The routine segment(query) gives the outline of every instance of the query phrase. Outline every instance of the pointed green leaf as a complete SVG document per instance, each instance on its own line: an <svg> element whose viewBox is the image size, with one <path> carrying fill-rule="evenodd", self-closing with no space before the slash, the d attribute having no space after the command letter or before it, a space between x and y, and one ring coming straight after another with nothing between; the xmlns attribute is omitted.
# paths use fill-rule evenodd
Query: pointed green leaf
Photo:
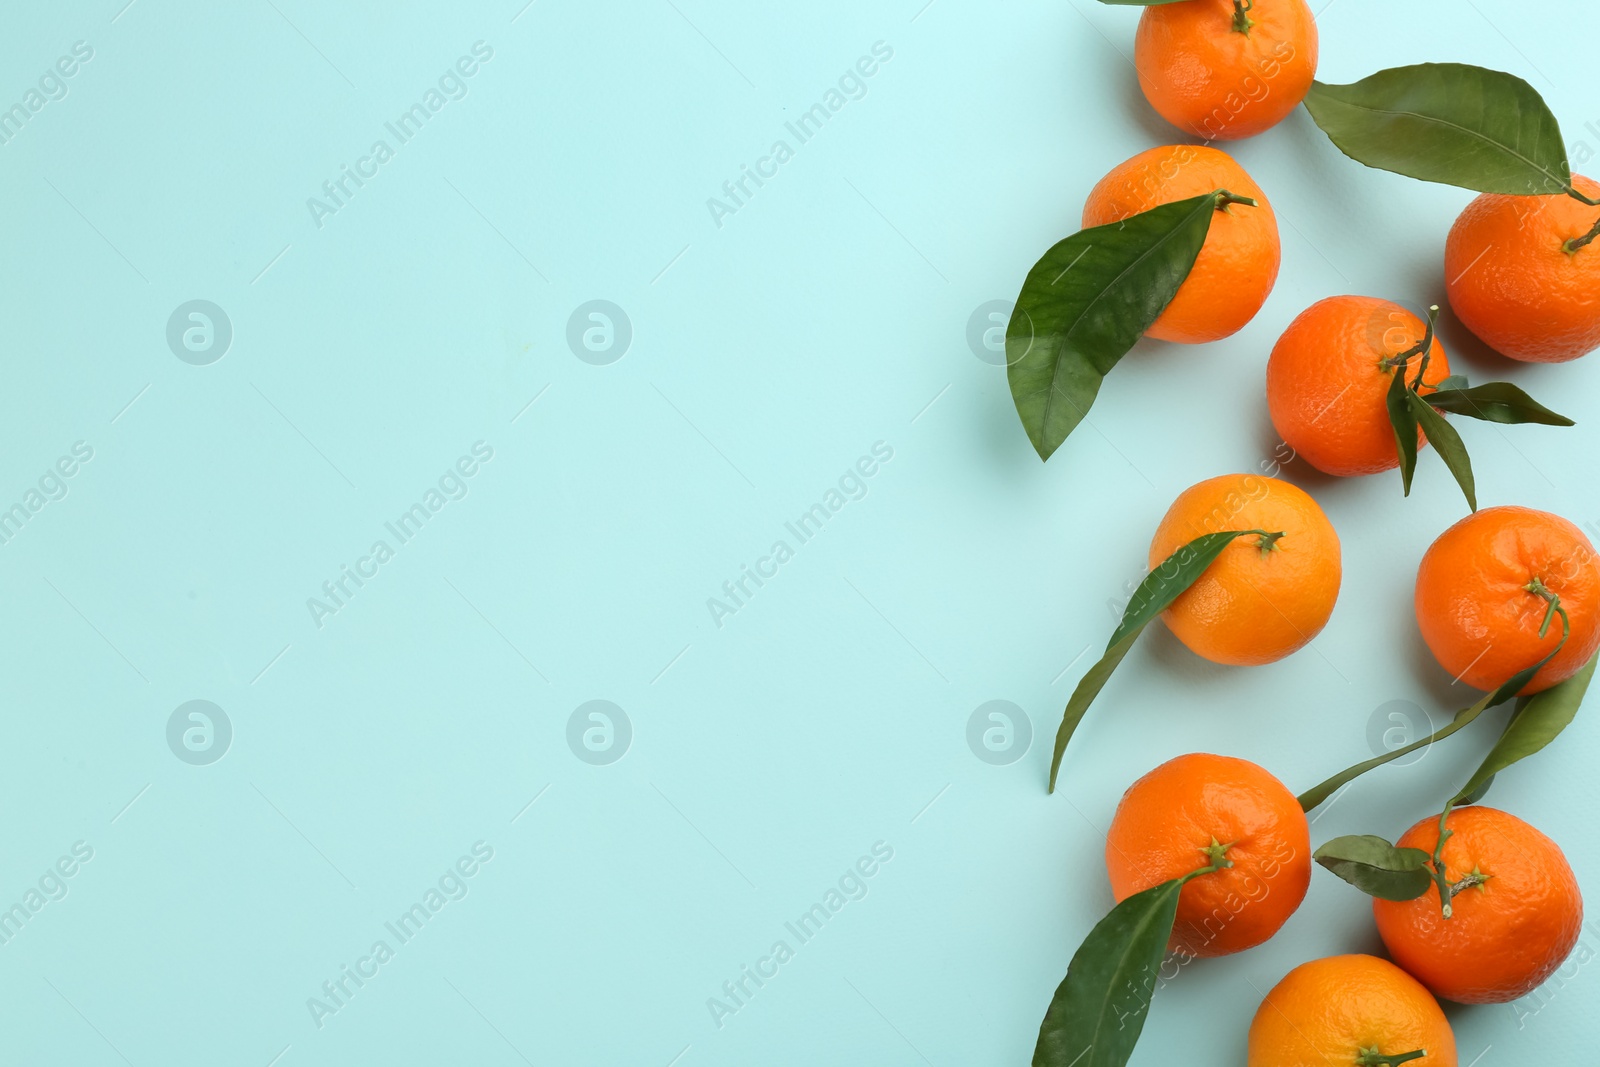
<svg viewBox="0 0 1600 1067"><path fill-rule="evenodd" d="M1098 923L1076 951L1042 1021L1032 1067L1121 1067L1127 1062L1142 1030L1175 919L1181 889L1192 875L1170 880L1126 898Z"/></svg>
<svg viewBox="0 0 1600 1067"><path fill-rule="evenodd" d="M1350 85L1313 84L1304 101L1313 118L1341 151L1362 164L1428 181L1450 184L1478 191L1511 194L1555 194L1571 188L1570 169L1558 122L1535 89L1522 79L1506 73L1458 63L1427 63L1386 69Z"/></svg>
<svg viewBox="0 0 1600 1067"><path fill-rule="evenodd" d="M1533 423L1556 426L1573 426L1574 420L1554 412L1535 401L1523 390L1508 382L1493 382L1470 388L1464 386L1448 389L1442 381L1438 391L1427 396L1426 401L1437 409L1478 419L1505 424Z"/></svg>
<svg viewBox="0 0 1600 1067"><path fill-rule="evenodd" d="M1563 632L1560 640L1552 651L1535 664L1520 671L1491 693L1488 698L1489 702L1486 706L1495 706L1517 695L1533 678L1540 670L1560 653L1570 635L1570 626L1564 613L1562 619Z"/></svg>
<svg viewBox="0 0 1600 1067"><path fill-rule="evenodd" d="M1492 775L1483 780L1475 789L1461 797L1456 803L1463 805L1467 805L1479 803L1487 793L1494 781L1494 776Z"/></svg>
<svg viewBox="0 0 1600 1067"><path fill-rule="evenodd" d="M1563 636L1554 649L1537 663L1518 672L1504 683L1472 705L1457 712L1446 726L1422 739L1352 766L1296 797L1303 810L1309 812L1350 781L1368 771L1453 734L1480 716L1483 711L1511 699L1549 662L1558 654L1569 636L1569 626L1563 616ZM1461 791L1465 794L1474 791L1470 788Z"/></svg>
<svg viewBox="0 0 1600 1067"><path fill-rule="evenodd" d="M1064 710L1063 717L1056 736L1048 785L1048 791L1053 793L1066 748L1076 728L1093 701L1132 646L1143 629L1143 624L1110 645L1102 656L1079 681Z"/></svg>
<svg viewBox="0 0 1600 1067"><path fill-rule="evenodd" d="M1403 483L1404 495L1409 496L1417 459L1417 424L1414 412L1407 400L1410 391L1405 382L1406 368L1402 366L1393 369L1393 374L1385 397L1386 407L1395 437Z"/></svg>
<svg viewBox="0 0 1600 1067"><path fill-rule="evenodd" d="M1371 896L1392 901L1406 901L1424 895L1433 879L1426 867L1431 855L1425 851L1414 848L1399 848L1379 836L1353 835L1330 840L1314 852L1313 858L1337 876Z"/></svg>
<svg viewBox="0 0 1600 1067"><path fill-rule="evenodd" d="M1440 391L1453 390L1464 390L1468 388L1468 380L1465 375L1453 374L1442 379L1436 383L1435 388Z"/></svg>
<svg viewBox="0 0 1600 1067"><path fill-rule="evenodd" d="M1591 657L1587 664L1571 678L1527 698L1509 721L1500 738L1482 764L1457 795L1452 804L1471 802L1481 798L1491 780L1498 772L1539 751L1553 740L1574 719L1596 669L1596 657Z"/></svg>
<svg viewBox="0 0 1600 1067"><path fill-rule="evenodd" d="M1221 196L1213 193L1159 206L1117 222L1080 231L1053 246L1031 269L1018 296L1006 334L1007 373L1017 412L1040 458L1048 459L1087 414L1103 379L1162 313L1188 275L1204 242Z"/></svg>
<svg viewBox="0 0 1600 1067"><path fill-rule="evenodd" d="M1476 512L1475 482L1469 455L1457 431L1417 393L1408 389L1405 393L1406 401L1429 443L1433 445L1462 489L1472 511Z"/></svg>
<svg viewBox="0 0 1600 1067"><path fill-rule="evenodd" d="M1424 748L1457 732L1481 715L1491 704L1492 693L1470 706L1459 710L1448 724L1426 737L1356 764L1301 794L1297 798L1303 810L1310 812L1351 781L1367 772L1419 749Z"/></svg>
<svg viewBox="0 0 1600 1067"><path fill-rule="evenodd" d="M1069 699L1056 738L1049 780L1049 791L1053 792L1064 753L1072 735L1091 704L1144 628L1189 587L1236 537L1261 531L1224 531L1204 535L1182 546L1146 576L1135 591L1101 659L1083 676Z"/></svg>

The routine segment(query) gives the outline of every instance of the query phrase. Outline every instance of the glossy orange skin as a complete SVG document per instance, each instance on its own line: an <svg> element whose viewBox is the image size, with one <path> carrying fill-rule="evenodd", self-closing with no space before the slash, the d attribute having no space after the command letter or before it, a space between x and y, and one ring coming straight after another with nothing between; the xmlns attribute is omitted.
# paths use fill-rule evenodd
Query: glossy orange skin
<svg viewBox="0 0 1600 1067"><path fill-rule="evenodd" d="M1427 1055L1408 1061L1406 1067L1458 1067L1456 1043L1446 1015L1426 988L1394 964L1369 955L1351 954L1309 961L1290 971L1266 996L1249 1026L1247 1067L1353 1067L1363 1051L1375 1049L1383 1056L1397 1056L1423 1049Z"/></svg>
<svg viewBox="0 0 1600 1067"><path fill-rule="evenodd" d="M1441 855L1452 883L1476 869L1491 877L1483 884L1452 895L1452 918L1443 918L1436 885L1416 900L1398 902L1374 899L1374 913L1379 933L1393 959L1441 998L1467 1004L1502 1003L1525 996L1549 977L1572 952L1581 931L1583 908L1577 881L1559 846L1526 822L1493 807L1475 806L1452 810L1447 825L1453 832ZM1422 819L1399 839L1398 845L1432 852L1438 839L1438 817Z"/></svg>
<svg viewBox="0 0 1600 1067"><path fill-rule="evenodd" d="M1600 647L1600 561L1582 530L1559 516L1528 508L1507 506L1481 510L1450 527L1427 550L1419 568L1414 597L1415 613L1423 638L1443 669L1479 690L1492 690L1550 653L1560 639L1561 621L1555 617L1543 641L1537 635L1548 608L1547 601L1524 588L1535 577L1558 596L1571 621L1571 634L1563 650L1520 691L1525 694L1541 691L1574 675Z"/></svg>
<svg viewBox="0 0 1600 1067"><path fill-rule="evenodd" d="M1385 401L1395 370L1382 368L1381 361L1409 350L1425 336L1425 322L1399 305L1376 297L1338 296L1321 300L1300 314L1280 337L1268 361L1267 400L1274 428L1295 453L1323 472L1339 476L1367 475L1396 468L1400 461ZM1419 393L1426 396L1450 372L1446 354L1435 337ZM1414 380L1421 357L1413 357L1407 368L1407 380ZM1419 448L1426 437L1418 430Z"/></svg>
<svg viewBox="0 0 1600 1067"><path fill-rule="evenodd" d="M1144 8L1135 40L1135 63L1141 88L1148 101L1165 119L1186 132L1206 140L1231 140L1254 136L1279 122L1300 103L1312 84L1317 65L1318 35L1312 13L1304 0L1257 0L1247 16L1255 23L1246 34L1235 30L1233 0L1193 0Z"/></svg>
<svg viewBox="0 0 1600 1067"><path fill-rule="evenodd" d="M1135 782L1122 797L1107 835L1105 855L1112 891L1118 902L1138 892L1205 867L1210 861L1204 850L1215 840L1231 846L1225 855L1234 865L1197 877L1182 888L1169 950L1201 957L1220 956L1250 948L1270 938L1299 906L1309 885L1311 854L1308 822L1293 794L1276 778L1255 763L1231 757L1195 753L1169 760Z"/></svg>
<svg viewBox="0 0 1600 1067"><path fill-rule="evenodd" d="M1341 584L1342 570L1339 538L1316 502L1301 489L1280 480L1251 473L1210 478L1184 491L1172 505L1156 531L1149 552L1149 566L1153 571L1183 546L1204 534L1229 530L1257 529L1286 534L1264 555L1255 536L1237 537L1163 614L1162 619L1183 644L1205 659L1228 665L1258 665L1281 659L1312 640L1329 619Z"/></svg>
<svg viewBox="0 0 1600 1067"><path fill-rule="evenodd" d="M1565 194L1534 196L1483 194L1472 201L1453 224L1446 243L1445 273L1449 303L1458 317L1473 333L1501 354L1526 362L1567 362L1600 346L1600 239L1570 254L1562 249L1566 241L1586 235L1600 216L1600 208L1590 207ZM1600 183L1574 174L1573 185L1590 198L1600 197Z"/></svg>
<svg viewBox="0 0 1600 1067"><path fill-rule="evenodd" d="M1091 190L1083 211L1082 224L1085 228L1111 223L1164 204L1224 189L1257 202L1255 207L1234 203L1214 214L1205 242L1188 277L1146 335L1153 338L1183 343L1203 343L1229 336L1247 324L1261 307L1276 281L1282 252L1275 214L1260 188L1230 156L1217 149L1189 144L1148 149L1114 168Z"/></svg>

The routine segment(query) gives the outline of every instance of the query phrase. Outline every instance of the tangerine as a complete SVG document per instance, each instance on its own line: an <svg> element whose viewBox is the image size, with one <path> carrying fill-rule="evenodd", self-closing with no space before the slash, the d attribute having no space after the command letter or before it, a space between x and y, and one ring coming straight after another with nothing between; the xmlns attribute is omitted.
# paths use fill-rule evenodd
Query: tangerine
<svg viewBox="0 0 1600 1067"><path fill-rule="evenodd" d="M1113 894L1119 902L1136 893L1207 866L1209 860L1227 865L1193 879L1182 888L1169 949L1192 956L1215 957L1252 947L1270 938L1299 906L1309 885L1311 856L1308 822L1293 793L1259 765L1233 757L1197 753L1177 757L1159 766L1131 785L1120 801L1107 834L1105 856Z"/></svg>
<svg viewBox="0 0 1600 1067"><path fill-rule="evenodd" d="M1452 883L1451 917L1444 917L1437 884L1416 900L1398 902L1374 898L1374 913L1381 938L1394 960L1440 997L1465 1004L1501 1003L1525 996L1550 976L1570 954L1579 937L1583 912L1578 883L1560 848L1536 828L1505 812L1481 805L1452 810L1445 823L1451 832L1439 856ZM1398 846L1422 849L1432 854L1439 837L1439 819L1433 815L1418 822L1399 839Z"/></svg>
<svg viewBox="0 0 1600 1067"><path fill-rule="evenodd" d="M1184 645L1207 660L1229 665L1257 665L1281 659L1311 641L1330 618L1342 579L1340 541L1328 519L1309 494L1287 482L1253 474L1222 475L1196 484L1179 495L1159 525L1149 549L1149 567L1154 571L1186 544L1202 535L1229 530L1262 530L1266 535L1237 537L1163 613L1162 619Z"/></svg>
<svg viewBox="0 0 1600 1067"><path fill-rule="evenodd" d="M1386 396L1398 368L1388 361L1417 348L1426 334L1426 323L1400 305L1376 297L1336 296L1319 301L1297 316L1275 344L1267 368L1267 397L1271 422L1286 444L1320 471L1337 476L1366 475L1396 468L1400 464L1395 434L1387 412ZM1446 353L1434 337L1418 393L1426 396L1450 373ZM1402 370L1413 380L1419 367L1420 354ZM1419 448L1426 438L1417 430Z"/></svg>
<svg viewBox="0 0 1600 1067"><path fill-rule="evenodd" d="M1141 89L1153 108L1172 124L1204 140L1233 140L1255 135L1283 120L1301 101L1311 86L1317 68L1318 36L1314 17L1304 0L1193 0L1145 7L1138 26L1134 60Z"/></svg>
<svg viewBox="0 0 1600 1067"><path fill-rule="evenodd" d="M1597 210L1563 193L1540 196L1482 194L1470 203L1453 224L1446 242L1445 265L1448 299L1456 315L1475 335L1501 354L1526 362L1564 362L1576 359L1600 345L1600 241L1595 241ZM1591 198L1600 197L1600 183L1573 174L1573 187Z"/></svg>
<svg viewBox="0 0 1600 1067"><path fill-rule="evenodd" d="M1348 954L1310 961L1291 970L1265 997L1249 1026L1247 1067L1357 1067L1404 1062L1413 1067L1456 1067L1458 1061L1452 1028L1438 1003L1417 980L1390 962L1368 955Z"/></svg>
<svg viewBox="0 0 1600 1067"><path fill-rule="evenodd" d="M1175 145L1148 149L1114 168L1092 188L1083 211L1082 224L1085 228L1112 223L1160 205L1223 190L1255 200L1255 206L1231 204L1218 209L1190 273L1146 335L1153 338L1183 343L1203 343L1229 336L1249 322L1264 303L1275 282L1282 256L1275 214L1261 190L1238 163L1221 150L1203 146Z"/></svg>
<svg viewBox="0 0 1600 1067"><path fill-rule="evenodd" d="M1553 615L1553 599L1570 619L1571 635L1561 650L1521 691L1524 695L1538 692L1573 676L1600 647L1600 561L1582 530L1559 516L1529 508L1506 506L1483 509L1452 525L1428 548L1419 566L1414 597L1415 614L1423 637L1439 664L1454 677L1478 689L1493 690L1555 649L1562 633L1561 621Z"/></svg>

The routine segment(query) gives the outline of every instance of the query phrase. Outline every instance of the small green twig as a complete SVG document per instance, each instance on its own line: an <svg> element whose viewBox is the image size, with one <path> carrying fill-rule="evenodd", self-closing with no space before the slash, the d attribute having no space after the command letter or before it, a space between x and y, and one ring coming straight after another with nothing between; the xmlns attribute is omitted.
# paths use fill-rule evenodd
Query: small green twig
<svg viewBox="0 0 1600 1067"><path fill-rule="evenodd" d="M1358 1067L1394 1067L1425 1056L1428 1052L1423 1048L1406 1053L1395 1055L1383 1055L1375 1045L1371 1048L1361 1049L1356 1063Z"/></svg>
<svg viewBox="0 0 1600 1067"><path fill-rule="evenodd" d="M1231 848L1233 843L1224 844L1219 842L1213 835L1210 846L1199 849L1208 856L1210 866L1202 873L1209 873L1217 870L1234 867L1233 860L1226 858L1227 851Z"/></svg>
<svg viewBox="0 0 1600 1067"><path fill-rule="evenodd" d="M1442 850L1453 833L1447 826L1448 817L1458 798L1448 801L1439 817L1439 836L1431 859L1431 874L1439 890L1443 918L1450 919L1453 913L1452 898L1461 891L1484 883L1489 878L1476 868L1454 884L1450 881L1442 856ZM1562 645L1566 641L1570 631L1570 619L1557 594L1550 590L1537 575L1523 587L1527 592L1546 600L1548 605L1539 630L1539 638L1543 641L1555 616L1559 615L1563 623Z"/></svg>
<svg viewBox="0 0 1600 1067"><path fill-rule="evenodd" d="M1428 310L1424 334L1422 338L1407 350L1381 361L1380 366L1386 368L1402 368L1407 366L1413 357L1421 355L1416 379L1410 385L1411 391L1416 391L1422 383L1423 376L1430 362L1436 324L1440 308L1436 305L1431 305Z"/></svg>
<svg viewBox="0 0 1600 1067"><path fill-rule="evenodd" d="M1249 30L1256 24L1248 16L1248 12L1254 7L1254 0L1234 0L1234 12L1232 24L1232 29L1248 36Z"/></svg>
<svg viewBox="0 0 1600 1067"><path fill-rule="evenodd" d="M1212 860L1208 865L1195 870L1182 877L1181 882L1186 885L1190 881L1201 876L1233 867L1233 862L1225 857L1227 849L1232 848L1232 844L1221 844L1213 837L1211 846L1199 849Z"/></svg>
<svg viewBox="0 0 1600 1067"><path fill-rule="evenodd" d="M1217 210L1226 212L1231 204L1239 204L1254 207L1258 206L1258 202L1252 197L1237 195L1226 189L1220 189L1214 194L1217 198Z"/></svg>
<svg viewBox="0 0 1600 1067"><path fill-rule="evenodd" d="M1563 251L1571 255L1600 237L1600 219L1597 220L1593 227L1583 236L1567 240L1562 247Z"/></svg>
<svg viewBox="0 0 1600 1067"><path fill-rule="evenodd" d="M1565 610L1560 603L1560 597L1548 589L1539 577L1535 576L1524 588L1528 592L1546 600L1548 604L1546 612L1542 620L1538 635L1541 640L1545 639L1553 619L1559 612L1564 622L1564 631L1570 627L1570 621Z"/></svg>
<svg viewBox="0 0 1600 1067"><path fill-rule="evenodd" d="M1454 833L1446 825L1454 801L1447 803L1439 818L1439 832L1431 863L1431 872L1440 894L1442 914L1445 919L1451 918L1453 913L1451 902L1454 889L1448 878L1446 867L1442 860L1442 850L1448 840Z"/></svg>
<svg viewBox="0 0 1600 1067"><path fill-rule="evenodd" d="M1431 354L1436 324L1440 311L1439 305L1430 305L1426 316L1424 336L1412 348L1407 355L1423 354L1425 358Z"/></svg>
<svg viewBox="0 0 1600 1067"><path fill-rule="evenodd" d="M1470 888L1480 887L1486 883L1492 875L1485 874L1475 866L1473 871L1464 876L1450 887L1452 898Z"/></svg>

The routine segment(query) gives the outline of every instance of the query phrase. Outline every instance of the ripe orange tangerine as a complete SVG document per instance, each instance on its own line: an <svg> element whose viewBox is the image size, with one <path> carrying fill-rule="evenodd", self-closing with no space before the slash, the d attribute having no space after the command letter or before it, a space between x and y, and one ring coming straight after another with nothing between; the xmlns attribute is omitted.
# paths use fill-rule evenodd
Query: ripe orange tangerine
<svg viewBox="0 0 1600 1067"><path fill-rule="evenodd" d="M1153 338L1183 343L1204 343L1232 335L1254 317L1273 288L1282 256L1276 218L1262 191L1238 163L1219 149L1190 145L1174 145L1148 149L1114 168L1090 191L1081 220L1085 228L1112 223L1158 206L1223 189L1256 201L1255 207L1233 203L1217 211L1190 274L1146 335Z"/></svg>
<svg viewBox="0 0 1600 1067"><path fill-rule="evenodd" d="M1521 693L1536 693L1574 675L1600 647L1600 560L1582 530L1559 516L1529 508L1506 506L1483 509L1449 527L1426 551L1418 571L1414 597L1415 616L1425 642L1446 672L1479 690L1493 690L1550 653L1560 641L1561 619L1552 616L1552 596L1569 617L1572 632L1561 652L1535 675Z"/></svg>
<svg viewBox="0 0 1600 1067"><path fill-rule="evenodd" d="M1409 1067L1458 1067L1454 1034L1439 1004L1417 980L1392 963L1369 955L1342 955L1307 962L1290 971L1265 997L1249 1029L1247 1067L1372 1067L1403 1062Z"/></svg>
<svg viewBox="0 0 1600 1067"><path fill-rule="evenodd" d="M1445 825L1452 831L1440 855L1452 885L1450 918L1444 917L1436 884L1421 897L1403 902L1374 899L1374 913L1380 935L1395 961L1440 997L1462 1003L1502 1003L1531 993L1558 968L1577 944L1584 911L1577 881L1559 846L1518 817L1481 805L1452 810ZM1416 823L1396 844L1433 853L1439 837L1439 818L1433 815Z"/></svg>
<svg viewBox="0 0 1600 1067"><path fill-rule="evenodd" d="M1492 348L1513 359L1532 362L1567 362L1600 347L1600 241L1593 238L1600 225L1600 208L1588 206L1565 194L1534 196L1483 194L1473 200L1456 220L1446 241L1445 268L1448 298L1454 312L1469 329ZM1573 174L1573 187L1591 198L1600 197L1600 183Z"/></svg>
<svg viewBox="0 0 1600 1067"><path fill-rule="evenodd" d="M1284 535L1273 540L1252 534L1235 539L1161 616L1183 645L1210 661L1234 665L1258 665L1281 659L1311 641L1329 620L1340 587L1342 570L1339 538L1321 509L1307 493L1286 481L1252 474L1215 476L1182 492L1159 525L1149 549L1149 567L1154 571L1183 546L1202 535L1227 530L1260 530Z"/></svg>
<svg viewBox="0 0 1600 1067"><path fill-rule="evenodd" d="M1377 297L1337 296L1318 301L1295 318L1276 343L1267 364L1267 397L1270 416L1275 429L1294 452L1325 473L1341 476L1366 475L1396 468L1400 464L1394 432L1387 412L1386 395L1398 369L1386 363L1418 346L1425 335L1427 324L1402 306ZM1418 395L1429 394L1450 372L1445 350L1434 337ZM1420 355L1405 368L1408 382L1416 376ZM1427 442L1421 430L1417 430L1419 447Z"/></svg>
<svg viewBox="0 0 1600 1067"><path fill-rule="evenodd" d="M1312 84L1318 60L1318 34L1312 13L1304 0L1193 0L1145 7L1135 41L1135 63L1141 88L1150 103L1168 122L1204 140L1231 140L1253 136L1278 123L1301 102Z"/></svg>
<svg viewBox="0 0 1600 1067"><path fill-rule="evenodd" d="M1202 957L1220 956L1250 948L1270 938L1299 906L1309 884L1311 855L1308 822L1294 795L1276 777L1252 762L1232 757L1195 753L1174 758L1146 774L1125 791L1107 834L1105 857L1114 896L1119 902L1142 890L1197 870L1220 858L1231 865L1192 879L1182 888L1169 950Z"/></svg>

